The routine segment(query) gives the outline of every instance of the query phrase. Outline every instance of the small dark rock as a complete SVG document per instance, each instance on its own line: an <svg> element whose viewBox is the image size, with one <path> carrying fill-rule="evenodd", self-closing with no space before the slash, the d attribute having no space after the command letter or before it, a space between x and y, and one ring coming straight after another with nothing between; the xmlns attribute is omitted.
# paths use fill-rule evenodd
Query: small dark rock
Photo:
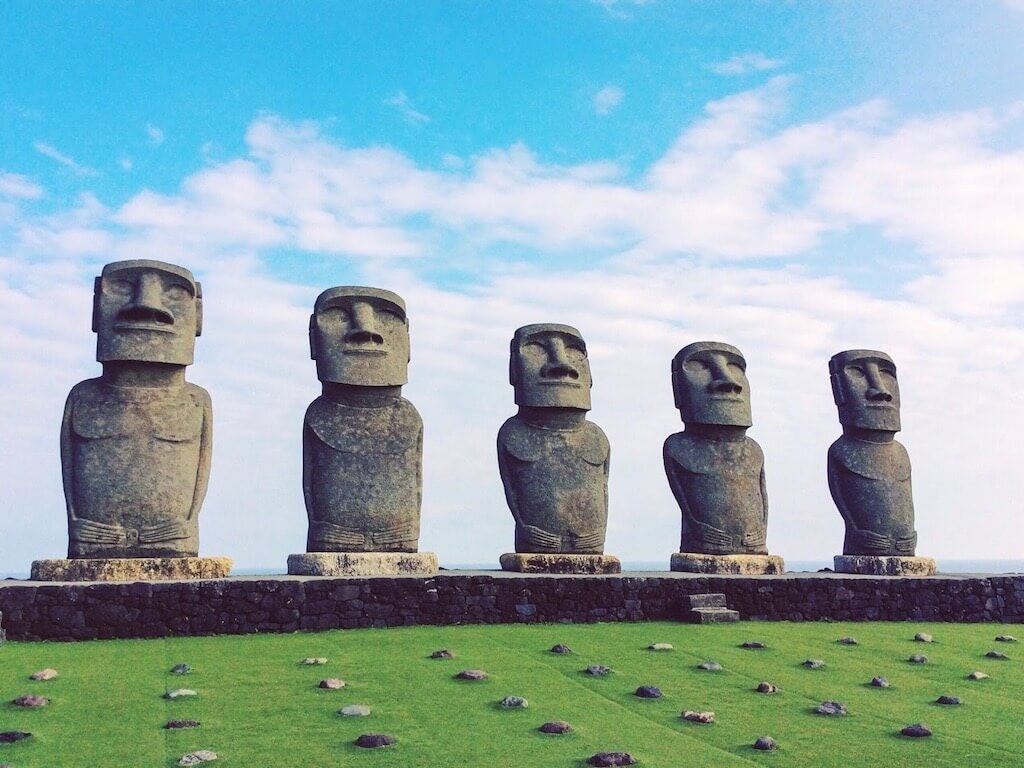
<svg viewBox="0 0 1024 768"><path fill-rule="evenodd" d="M610 667L603 665L589 665L582 673L594 676L606 676L612 671Z"/></svg>
<svg viewBox="0 0 1024 768"><path fill-rule="evenodd" d="M977 681L989 679L989 675L983 672L979 671L973 671L967 675L967 679Z"/></svg>
<svg viewBox="0 0 1024 768"><path fill-rule="evenodd" d="M887 678L883 676L874 676L871 681L870 684L872 687L885 688L891 687Z"/></svg>
<svg viewBox="0 0 1024 768"><path fill-rule="evenodd" d="M984 655L988 658L1002 660L1009 660L1009 657L1004 653L999 651L991 650Z"/></svg>
<svg viewBox="0 0 1024 768"><path fill-rule="evenodd" d="M924 655L920 654L913 654L907 659L908 663L915 664L924 664L928 663L928 657Z"/></svg>
<svg viewBox="0 0 1024 768"><path fill-rule="evenodd" d="M163 698L171 700L172 699L187 697L193 697L198 695L195 690L182 688L168 691L163 694Z"/></svg>
<svg viewBox="0 0 1024 768"><path fill-rule="evenodd" d="M767 648L766 644L760 641L746 641L741 644L739 648L748 649L759 650Z"/></svg>
<svg viewBox="0 0 1024 768"><path fill-rule="evenodd" d="M817 707L815 711L817 714L833 716L844 716L848 714L848 710L842 703L835 701L824 701Z"/></svg>
<svg viewBox="0 0 1024 768"><path fill-rule="evenodd" d="M686 710L681 713L680 717L687 721L702 724L710 724L715 722L715 713L710 711L704 712Z"/></svg>
<svg viewBox="0 0 1024 768"><path fill-rule="evenodd" d="M477 681L487 679L487 674L484 670L468 669L459 672L455 677L461 680Z"/></svg>
<svg viewBox="0 0 1024 768"><path fill-rule="evenodd" d="M33 735L29 732L13 731L4 731L0 733L0 743L13 743L28 738Z"/></svg>
<svg viewBox="0 0 1024 768"><path fill-rule="evenodd" d="M527 700L521 696L513 695L508 695L499 702L500 707L504 709L524 709L529 706Z"/></svg>
<svg viewBox="0 0 1024 768"><path fill-rule="evenodd" d="M933 636L930 633L920 632L914 635L914 640L918 642L930 643L934 642Z"/></svg>
<svg viewBox="0 0 1024 768"><path fill-rule="evenodd" d="M927 725L920 723L909 725L901 729L900 733L905 736L918 738L919 737L929 737L933 734L931 730Z"/></svg>
<svg viewBox="0 0 1024 768"><path fill-rule="evenodd" d="M362 734L354 742L356 746L363 748L377 748L391 745L396 742L395 737L387 734Z"/></svg>
<svg viewBox="0 0 1024 768"><path fill-rule="evenodd" d="M16 698L11 702L15 705L21 707L32 708L45 707L50 703L49 699L41 696L30 694L26 694Z"/></svg>
<svg viewBox="0 0 1024 768"><path fill-rule="evenodd" d="M45 668L30 675L29 679L33 681L49 681L59 677L57 670L50 668Z"/></svg>
<svg viewBox="0 0 1024 768"><path fill-rule="evenodd" d="M560 643L553 646L550 650L551 653L558 654L570 654L573 652L569 646Z"/></svg>
<svg viewBox="0 0 1024 768"><path fill-rule="evenodd" d="M995 636L995 641L999 642L1014 643L1018 640L1012 635L1004 634Z"/></svg>
<svg viewBox="0 0 1024 768"><path fill-rule="evenodd" d="M802 666L809 669L817 669L824 668L826 665L824 661L819 659L808 659L802 662Z"/></svg>
<svg viewBox="0 0 1024 768"><path fill-rule="evenodd" d="M171 674L180 675L190 674L192 672L192 668L188 664L182 663L178 663L171 668L170 671Z"/></svg>
<svg viewBox="0 0 1024 768"><path fill-rule="evenodd" d="M454 653L448 649L440 649L431 653L430 656L431 659L451 659L455 657Z"/></svg>
<svg viewBox="0 0 1024 768"><path fill-rule="evenodd" d="M623 752L599 752L590 757L587 761L589 765L601 767L622 766L634 765L637 761L629 753Z"/></svg>
<svg viewBox="0 0 1024 768"><path fill-rule="evenodd" d="M669 643L660 642L651 643L648 647L648 650L655 651L669 651L674 649L673 645Z"/></svg>
<svg viewBox="0 0 1024 768"><path fill-rule="evenodd" d="M755 749L767 751L778 749L778 744L771 736L761 736L754 742L753 747Z"/></svg>
<svg viewBox="0 0 1024 768"><path fill-rule="evenodd" d="M372 713L368 706L359 704L352 704L344 707L338 711L338 714L344 717L363 717L368 716Z"/></svg>
<svg viewBox="0 0 1024 768"><path fill-rule="evenodd" d="M662 693L660 689L654 686L648 685L642 685L635 690L634 695L641 698L657 699L662 697Z"/></svg>
<svg viewBox="0 0 1024 768"><path fill-rule="evenodd" d="M960 705L963 703L961 698L956 696L945 695L941 695L936 701L938 704L955 706Z"/></svg>
<svg viewBox="0 0 1024 768"><path fill-rule="evenodd" d="M195 728L200 726L200 722L195 720L187 719L182 720L169 720L164 726L165 729L180 729Z"/></svg>
<svg viewBox="0 0 1024 768"><path fill-rule="evenodd" d="M757 692L767 694L773 694L778 692L778 687L774 684L766 681L762 681L757 685L756 690Z"/></svg>
<svg viewBox="0 0 1024 768"><path fill-rule="evenodd" d="M717 662L712 660L708 660L698 665L698 668L703 670L710 671L722 671L722 666Z"/></svg>
<svg viewBox="0 0 1024 768"><path fill-rule="evenodd" d="M543 724L537 729L540 731L547 734L564 734L570 732L572 729L571 725L567 722L563 721L551 721Z"/></svg>
<svg viewBox="0 0 1024 768"><path fill-rule="evenodd" d="M343 680L336 678L321 679L318 685L319 689L334 690L338 690L346 686Z"/></svg>
<svg viewBox="0 0 1024 768"><path fill-rule="evenodd" d="M836 640L837 644L850 645L859 645L858 641L852 637L843 637Z"/></svg>
<svg viewBox="0 0 1024 768"><path fill-rule="evenodd" d="M299 664L306 665L325 665L329 660L325 657L307 657L302 660Z"/></svg>

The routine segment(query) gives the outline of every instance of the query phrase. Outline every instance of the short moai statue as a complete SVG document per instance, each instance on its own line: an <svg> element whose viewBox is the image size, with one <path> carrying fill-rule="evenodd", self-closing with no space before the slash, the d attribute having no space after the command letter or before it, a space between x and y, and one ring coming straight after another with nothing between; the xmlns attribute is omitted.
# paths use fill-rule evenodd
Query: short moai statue
<svg viewBox="0 0 1024 768"><path fill-rule="evenodd" d="M308 407L303 424L303 492L308 520L307 553L288 556L288 573L312 575L372 575L434 573L438 561L433 553L418 553L422 484L423 422L415 407L402 396L410 359L409 325L404 301L392 291L369 287L344 286L327 289L316 300L309 324L310 350L323 391Z"/></svg>
<svg viewBox="0 0 1024 768"><path fill-rule="evenodd" d="M212 403L206 390L185 380L185 368L193 362L195 340L202 330L202 288L188 269L155 260L130 260L107 264L95 281L92 326L97 335L97 360L102 366L102 376L75 384L68 396L61 428L60 445L69 534L68 560L42 560L33 562L32 577L41 580L103 580L137 578L204 578L228 575L231 561L226 558L199 558L198 517L207 489L211 460L212 438Z"/></svg>
<svg viewBox="0 0 1024 768"><path fill-rule="evenodd" d="M828 453L828 482L832 497L844 521L846 529L842 556L834 557L835 571L878 575L931 575L937 571L934 559L915 557L917 537L911 488L911 467L908 452L894 437L900 429L900 395L894 362L887 353L871 350L848 350L834 355L829 362L830 380L844 434L830 446Z"/></svg>
<svg viewBox="0 0 1024 768"><path fill-rule="evenodd" d="M609 442L602 429L585 418L591 407L592 378L585 343L578 329L562 324L532 324L517 329L510 344L510 382L514 388L518 413L503 424L497 436L498 465L508 505L515 522L515 552L501 555L502 568L510 571L561 573L618 573L622 566L617 558L604 554L608 509Z"/></svg>
<svg viewBox="0 0 1024 768"><path fill-rule="evenodd" d="M763 453L759 445L745 434L752 424L750 395L744 356L736 347L720 342L695 342L681 349L672 361L671 372L675 404L682 416L685 431L668 436L663 447L665 471L682 516L680 551L671 556L670 569L676 571L707 573L770 574L785 571L782 558L768 554L766 544L768 510Z"/></svg>

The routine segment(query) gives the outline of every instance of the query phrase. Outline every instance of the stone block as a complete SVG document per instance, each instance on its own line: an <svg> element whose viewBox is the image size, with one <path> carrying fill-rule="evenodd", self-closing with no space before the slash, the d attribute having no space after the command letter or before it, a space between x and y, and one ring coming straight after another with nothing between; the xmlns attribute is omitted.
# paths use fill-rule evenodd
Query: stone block
<svg viewBox="0 0 1024 768"><path fill-rule="evenodd" d="M697 608L690 611L690 620L694 623L702 624L723 623L731 623L740 621L740 615L738 611L722 607L714 607L710 608Z"/></svg>
<svg viewBox="0 0 1024 768"><path fill-rule="evenodd" d="M503 570L524 573L579 574L621 574L621 562L616 556L597 554L557 554L535 553L505 553L500 556L500 563Z"/></svg>
<svg viewBox="0 0 1024 768"><path fill-rule="evenodd" d="M84 559L50 559L32 561L30 579L36 581L72 582L93 581L129 581L218 579L227 577L232 567L232 559L225 557L167 557L163 558L106 558Z"/></svg>
<svg viewBox="0 0 1024 768"><path fill-rule="evenodd" d="M745 575L768 575L781 574L786 570L783 557L772 555L713 555L696 553L678 552L671 555L670 564L670 571L710 574Z"/></svg>
<svg viewBox="0 0 1024 768"><path fill-rule="evenodd" d="M308 552L289 555L287 562L288 575L322 576L434 576L438 571L438 559L436 554L427 552L412 553L390 552Z"/></svg>
<svg viewBox="0 0 1024 768"><path fill-rule="evenodd" d="M918 557L856 555L836 555L834 559L834 570L838 573L844 573L881 576L931 576L937 573L936 561L932 558Z"/></svg>

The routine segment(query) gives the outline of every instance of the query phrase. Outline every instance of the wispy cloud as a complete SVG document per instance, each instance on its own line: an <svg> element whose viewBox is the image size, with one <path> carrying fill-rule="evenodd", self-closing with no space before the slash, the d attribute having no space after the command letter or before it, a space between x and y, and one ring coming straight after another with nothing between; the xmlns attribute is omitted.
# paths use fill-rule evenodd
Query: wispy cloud
<svg viewBox="0 0 1024 768"><path fill-rule="evenodd" d="M388 106L395 108L408 122L416 124L424 124L431 121L429 116L413 107L409 98L404 91L400 91L383 102Z"/></svg>
<svg viewBox="0 0 1024 768"><path fill-rule="evenodd" d="M621 19L630 18L629 10L633 8L639 7L650 4L653 0L590 0L594 4L600 6L606 10L612 17Z"/></svg>
<svg viewBox="0 0 1024 768"><path fill-rule="evenodd" d="M78 175L85 176L97 176L98 172L91 168L81 165L72 158L64 154L51 145L44 142L34 142L33 146L37 152L52 159L62 165L68 168Z"/></svg>
<svg viewBox="0 0 1024 768"><path fill-rule="evenodd" d="M44 193L43 189L29 177L18 174L0 172L0 196L19 199L37 199L42 197Z"/></svg>
<svg viewBox="0 0 1024 768"><path fill-rule="evenodd" d="M624 92L620 87L613 85L607 85L595 94L593 101L596 113L600 115L607 115L621 104L624 97Z"/></svg>
<svg viewBox="0 0 1024 768"><path fill-rule="evenodd" d="M708 68L717 75L735 76L777 69L785 63L783 59L773 59L766 56L762 53L746 53L736 55L724 61L711 64Z"/></svg>
<svg viewBox="0 0 1024 768"><path fill-rule="evenodd" d="M152 124L148 124L144 127L151 144L157 146L161 145L165 139L165 134L160 128Z"/></svg>

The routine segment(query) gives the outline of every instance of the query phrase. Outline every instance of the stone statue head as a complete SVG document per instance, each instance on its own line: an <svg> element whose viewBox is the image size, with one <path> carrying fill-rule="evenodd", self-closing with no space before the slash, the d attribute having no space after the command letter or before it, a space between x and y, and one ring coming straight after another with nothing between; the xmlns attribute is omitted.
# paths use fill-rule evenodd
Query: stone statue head
<svg viewBox="0 0 1024 768"><path fill-rule="evenodd" d="M328 382L364 386L401 386L408 382L407 368L410 357L409 325L404 302L397 294L383 289L357 286L341 286L325 290L317 298L310 320L309 333L311 357L316 361L318 380Z"/></svg>
<svg viewBox="0 0 1024 768"><path fill-rule="evenodd" d="M836 354L830 359L829 366L831 385L841 425L861 428L894 432L900 430L900 397L895 365L890 356L883 352L871 350L848 350Z"/></svg>
<svg viewBox="0 0 1024 768"><path fill-rule="evenodd" d="M98 362L119 361L153 362L188 365L193 362L195 339L202 331L202 288L188 269L160 261L140 259L115 262L105 265L100 276L95 279L92 328L97 334L97 358Z"/></svg>
<svg viewBox="0 0 1024 768"><path fill-rule="evenodd" d="M752 422L749 386L745 371L746 363L740 349L721 342L695 342L684 347L674 357L671 367L675 403L685 423L750 427Z"/></svg>
<svg viewBox="0 0 1024 768"><path fill-rule="evenodd" d="M534 407L563 407L590 410L592 379L585 343L579 331L571 326L559 324L532 324L516 329L510 345L510 382L514 388L516 405Z"/></svg>

